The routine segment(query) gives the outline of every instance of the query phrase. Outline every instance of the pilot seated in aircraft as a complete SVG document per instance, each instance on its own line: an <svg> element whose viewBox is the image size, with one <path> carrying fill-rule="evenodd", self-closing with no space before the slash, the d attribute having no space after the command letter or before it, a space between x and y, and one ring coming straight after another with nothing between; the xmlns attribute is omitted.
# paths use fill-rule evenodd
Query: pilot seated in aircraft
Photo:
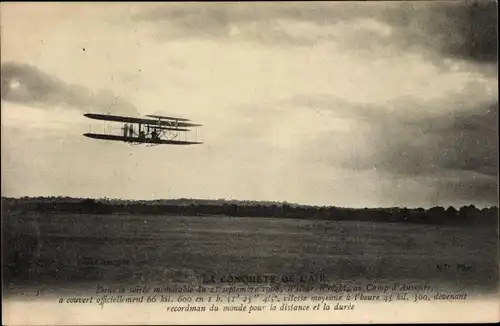
<svg viewBox="0 0 500 326"><path fill-rule="evenodd" d="M158 139L158 135L156 131L157 130L153 130L151 133L151 139Z"/></svg>
<svg viewBox="0 0 500 326"><path fill-rule="evenodd" d="M144 131L140 130L142 131L139 131L139 137L140 139L144 139L145 138L145 134Z"/></svg>
<svg viewBox="0 0 500 326"><path fill-rule="evenodd" d="M124 133L123 135L124 137L128 137L128 131L129 127L128 124L125 124L123 128Z"/></svg>

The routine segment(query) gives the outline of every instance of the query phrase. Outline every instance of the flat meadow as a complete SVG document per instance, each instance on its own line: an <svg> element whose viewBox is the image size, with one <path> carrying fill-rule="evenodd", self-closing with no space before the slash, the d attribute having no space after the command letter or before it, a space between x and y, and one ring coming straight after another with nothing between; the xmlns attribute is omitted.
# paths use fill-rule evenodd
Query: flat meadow
<svg viewBox="0 0 500 326"><path fill-rule="evenodd" d="M3 215L4 294L15 293L22 287L45 285L56 289L61 288L85 291L95 289L96 284L194 284L203 277L231 275L267 275L272 274L323 275L327 284L343 281L376 282L396 281L439 284L453 288L467 288L471 291L487 292L495 289L498 283L497 263L498 255L498 238L496 230L488 227L442 226L402 223L312 220L240 217L112 214L106 215L45 213L34 213ZM446 265L450 267L448 271L438 270Z"/></svg>

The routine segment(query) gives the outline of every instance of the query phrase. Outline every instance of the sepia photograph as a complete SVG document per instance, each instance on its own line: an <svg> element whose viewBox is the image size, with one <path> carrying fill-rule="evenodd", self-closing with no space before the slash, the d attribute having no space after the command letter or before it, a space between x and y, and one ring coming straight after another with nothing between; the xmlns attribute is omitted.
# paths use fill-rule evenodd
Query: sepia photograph
<svg viewBox="0 0 500 326"><path fill-rule="evenodd" d="M1 42L1 145L2 293L4 325L222 324L500 322L499 286L498 171L498 5L496 1L465 1L149 2L43 3L4 2L0 4Z"/></svg>

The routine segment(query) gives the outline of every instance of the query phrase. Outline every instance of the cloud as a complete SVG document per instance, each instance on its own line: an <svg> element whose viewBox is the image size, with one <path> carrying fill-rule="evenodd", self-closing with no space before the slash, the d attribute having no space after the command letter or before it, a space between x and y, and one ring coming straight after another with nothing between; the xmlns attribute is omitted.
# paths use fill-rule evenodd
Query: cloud
<svg viewBox="0 0 500 326"><path fill-rule="evenodd" d="M153 9L136 14L132 18L134 22L152 23L156 26L155 35L162 39L183 39L190 38L199 39L209 38L221 41L255 41L269 45L311 45L324 40L334 40L336 36L324 31L326 26L341 23L348 17L366 18L370 13L376 15L381 11L379 7L368 4L361 6L351 3L345 3L340 5L321 3L310 3L305 6L299 3L278 4L270 3L263 4L247 3L227 3L223 4L205 3L197 3L195 4L173 4L161 5ZM298 29L295 23L302 23Z"/></svg>
<svg viewBox="0 0 500 326"><path fill-rule="evenodd" d="M101 112L109 112L127 114L133 114L137 113L137 109L132 104L125 100L114 95L110 92L102 91L95 93L84 87L77 85L68 84L61 80L44 72L33 66L21 63L9 62L7 63L2 63L1 72L1 96L2 100L25 104L43 108L52 108L56 106L62 106L83 111L87 110Z"/></svg>
<svg viewBox="0 0 500 326"><path fill-rule="evenodd" d="M438 173L443 170L471 171L487 175L496 176L498 172L498 164L496 158L498 152L497 143L497 109L494 105L472 112L465 112L452 116L430 117L417 122L407 122L400 120L396 120L389 124L383 124L383 128L376 128L379 140L377 146L381 147L376 155L368 159L365 164L372 164L377 168L401 174L416 175L427 173Z"/></svg>
<svg viewBox="0 0 500 326"><path fill-rule="evenodd" d="M337 117L352 121L355 127L348 133L330 131L320 134L310 142L304 144L303 159L321 162L346 169L362 171L372 170L400 178L423 180L431 185L432 192L438 197L433 199L448 202L455 200L496 203L497 194L498 162L498 102L479 101L471 94L464 94L437 101L424 103L412 98L399 98L382 105L353 103L325 95L310 98L299 96L294 100L294 104L335 113ZM316 147L325 149L318 154L306 149Z"/></svg>
<svg viewBox="0 0 500 326"><path fill-rule="evenodd" d="M397 9L390 9L391 13L385 17L385 21L401 30L398 44L411 48L416 46L437 52L448 57L483 62L497 62L497 27L498 23L497 10L497 3L493 1L458 1L454 2L417 3L402 2Z"/></svg>
<svg viewBox="0 0 500 326"><path fill-rule="evenodd" d="M435 178L433 183L432 200L436 204L443 202L456 202L455 206L460 206L466 204L467 202L482 206L498 205L498 196L499 192L498 185L498 178L468 171L454 171L453 173L441 174L439 178Z"/></svg>
<svg viewBox="0 0 500 326"><path fill-rule="evenodd" d="M497 54L497 4L493 1L459 1L455 2L439 2L349 3L299 3L275 4L231 3L219 4L209 3L173 4L161 5L132 16L133 21L152 23L156 26L155 33L160 39L205 38L229 41L251 41L279 45L304 45L308 46L323 42L341 43L361 51L411 51L425 54L429 57L434 56L470 60L489 63L496 62ZM358 26L356 36L349 35L349 29Z"/></svg>

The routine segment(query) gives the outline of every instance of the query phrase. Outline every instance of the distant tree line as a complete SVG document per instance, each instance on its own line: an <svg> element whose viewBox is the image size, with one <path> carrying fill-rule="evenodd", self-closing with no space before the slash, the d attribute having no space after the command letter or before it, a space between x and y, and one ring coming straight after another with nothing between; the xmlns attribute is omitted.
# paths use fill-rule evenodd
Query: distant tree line
<svg viewBox="0 0 500 326"><path fill-rule="evenodd" d="M11 211L26 211L44 213L108 214L174 215L198 216L203 215L219 215L241 217L283 218L300 219L342 221L402 222L411 223L453 225L497 225L498 217L498 207L478 209L473 205L460 207L457 211L454 207L434 207L430 209L390 208L374 208L356 209L333 207L302 206L285 203L269 203L261 204L257 202L226 202L219 200L211 202L181 199L177 201L169 200L169 204L162 204L162 201L144 202L125 201L121 202L107 200L60 198L30 198L12 199L2 198L2 209L5 214Z"/></svg>

